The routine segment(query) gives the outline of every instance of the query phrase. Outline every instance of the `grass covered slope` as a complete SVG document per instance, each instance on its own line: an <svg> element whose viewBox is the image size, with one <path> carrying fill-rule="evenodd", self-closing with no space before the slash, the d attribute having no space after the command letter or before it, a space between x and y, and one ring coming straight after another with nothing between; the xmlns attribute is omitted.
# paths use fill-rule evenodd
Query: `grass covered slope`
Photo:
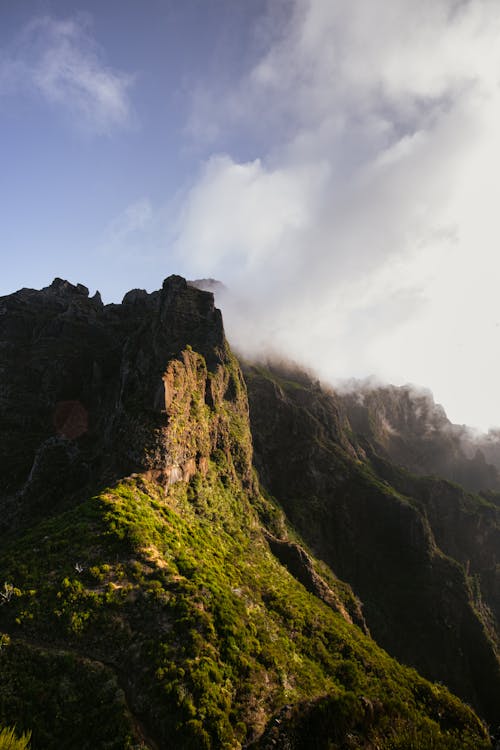
<svg viewBox="0 0 500 750"><path fill-rule="evenodd" d="M432 686L410 669L402 668L356 627L303 588L274 558L261 532L257 515L228 468L212 463L205 477L172 486L168 493L139 477L128 479L73 510L49 520L3 548L0 566L14 593L0 611L3 638L0 653L0 722L33 728L33 748L131 748L142 742L146 747L231 748L254 744L264 748L277 728L293 742L292 747L310 747L307 740L314 725L316 747L341 747L349 734L350 747L488 748L485 731L472 712L440 686Z"/></svg>

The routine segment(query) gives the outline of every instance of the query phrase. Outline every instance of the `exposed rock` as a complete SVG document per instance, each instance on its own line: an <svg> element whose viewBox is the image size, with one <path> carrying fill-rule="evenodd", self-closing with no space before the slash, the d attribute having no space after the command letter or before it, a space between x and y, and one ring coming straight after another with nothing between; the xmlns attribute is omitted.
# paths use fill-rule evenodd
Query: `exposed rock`
<svg viewBox="0 0 500 750"><path fill-rule="evenodd" d="M1 361L0 418L10 438L0 444L0 469L3 479L0 501L9 512L3 514L2 524L13 522L12 513L25 516L46 503L61 502L61 486L69 498L73 492L86 493L119 476L144 470L167 484L182 478L185 482L207 458L213 446L228 439L221 426L184 419L193 409L209 400L213 404L223 401L230 376L226 367L229 361L220 312L214 307L213 294L189 287L181 276L166 278L161 291L150 294L137 289L125 295L123 305L102 305L99 298L88 299L88 288L58 279L42 291L24 290L1 299L0 338ZM59 460L53 450L45 449L57 435L62 457L66 440L72 456L71 461ZM35 476L57 474L57 482L35 482ZM175 404L171 396L173 384L177 393ZM186 426L183 433L180 426L182 418ZM250 457L246 471L250 475Z"/></svg>
<svg viewBox="0 0 500 750"><path fill-rule="evenodd" d="M89 291L87 287L79 283L76 286L67 281L60 278L56 277L50 285L42 290L43 293L58 296L78 296L89 297Z"/></svg>
<svg viewBox="0 0 500 750"><path fill-rule="evenodd" d="M142 289L134 289L127 292L124 296L122 301L122 305L133 305L137 303L145 302L149 297L149 295L146 290Z"/></svg>

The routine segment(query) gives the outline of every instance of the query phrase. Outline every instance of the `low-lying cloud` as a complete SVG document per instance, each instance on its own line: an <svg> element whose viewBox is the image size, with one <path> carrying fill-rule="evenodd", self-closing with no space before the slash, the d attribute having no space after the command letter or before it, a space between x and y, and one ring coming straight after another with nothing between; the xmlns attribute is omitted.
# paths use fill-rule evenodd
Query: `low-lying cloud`
<svg viewBox="0 0 500 750"><path fill-rule="evenodd" d="M193 110L192 121L206 122L206 133L215 134L211 152L185 200L178 225L175 249L180 267L191 277L210 276L223 280L233 293L223 303L229 337L238 347L252 354L269 347L314 365L325 379L374 374L397 383L412 381L431 387L453 419L484 426L500 422L495 408L500 355L500 316L496 303L499 277L497 199L499 192L500 116L500 16L495 0L401 2L397 0L294 0L289 6L288 22L242 79L223 92L203 97L203 111ZM252 136L257 158L245 162L225 150L225 141L234 130ZM283 11L282 4L271 4L270 12Z"/></svg>

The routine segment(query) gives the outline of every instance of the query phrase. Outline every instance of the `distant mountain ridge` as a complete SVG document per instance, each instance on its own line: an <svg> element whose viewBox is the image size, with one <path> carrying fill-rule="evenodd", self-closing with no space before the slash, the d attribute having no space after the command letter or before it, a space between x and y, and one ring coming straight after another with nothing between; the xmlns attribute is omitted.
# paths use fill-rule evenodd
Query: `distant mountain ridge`
<svg viewBox="0 0 500 750"><path fill-rule="evenodd" d="M380 429L367 437L352 426L344 399L296 369L238 362L226 341L221 315L211 294L173 275L154 293L132 289L119 305L103 305L99 295L58 278L42 291L24 289L0 299L0 724L33 731L33 750L165 748L220 750L247 748L426 750L491 749L500 715L498 541L498 507L495 492L481 498L443 480L415 477L383 455ZM378 644L407 664L444 684L435 685L388 655ZM449 692L445 684L474 706L479 715Z"/></svg>
<svg viewBox="0 0 500 750"><path fill-rule="evenodd" d="M360 438L367 440L380 455L420 475L437 475L456 482L473 491L488 490L500 490L500 436L493 431L482 435L477 435L464 425L457 425L450 422L442 406L435 403L431 392L411 386L374 386L361 384L352 383L351 389L339 396L352 428Z"/></svg>

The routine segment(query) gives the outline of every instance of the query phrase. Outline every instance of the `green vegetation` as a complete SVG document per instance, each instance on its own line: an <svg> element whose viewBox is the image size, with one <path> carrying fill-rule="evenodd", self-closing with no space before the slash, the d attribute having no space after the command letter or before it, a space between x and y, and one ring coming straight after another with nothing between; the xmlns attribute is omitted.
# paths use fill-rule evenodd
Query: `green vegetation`
<svg viewBox="0 0 500 750"><path fill-rule="evenodd" d="M172 461L181 468L196 460L196 470L166 488L142 475L133 475L80 504L1 541L0 556L1 586L7 594L0 608L0 723L32 731L32 750L119 749L168 746L196 750L226 750L263 745L276 730L286 747L377 747L381 749L479 750L490 747L486 732L474 713L443 687L430 684L412 670L399 665L358 628L306 590L272 555L261 528L266 519L274 534L286 534L283 517L270 498L259 494L251 465L252 450L244 385L235 359L226 351L226 365L209 374L203 357L187 350L168 370L168 386L173 394L166 440ZM316 565L342 602L353 594L320 564Z"/></svg>
<svg viewBox="0 0 500 750"><path fill-rule="evenodd" d="M227 488L227 473L212 463L206 477L172 485L169 496L139 477L121 483L71 511L46 522L2 551L1 569L19 592L0 611L1 628L8 634L0 651L0 719L33 729L34 748L96 747L131 748L137 741L137 723L143 722L160 743L174 736L178 747L232 748L256 739L271 717L286 704L298 705L311 700L328 702L328 714L336 718L336 732L351 731L391 749L404 736L432 736L435 748L455 748L459 737L463 748L489 747L482 728L470 710L441 687L432 686L410 670L401 667L358 630L303 589L275 560L263 539L245 493L234 483ZM59 717L52 728L46 716Z"/></svg>
<svg viewBox="0 0 500 750"><path fill-rule="evenodd" d="M0 750L28 750L31 733L29 732L18 737L15 732L14 728L6 728L0 730Z"/></svg>

